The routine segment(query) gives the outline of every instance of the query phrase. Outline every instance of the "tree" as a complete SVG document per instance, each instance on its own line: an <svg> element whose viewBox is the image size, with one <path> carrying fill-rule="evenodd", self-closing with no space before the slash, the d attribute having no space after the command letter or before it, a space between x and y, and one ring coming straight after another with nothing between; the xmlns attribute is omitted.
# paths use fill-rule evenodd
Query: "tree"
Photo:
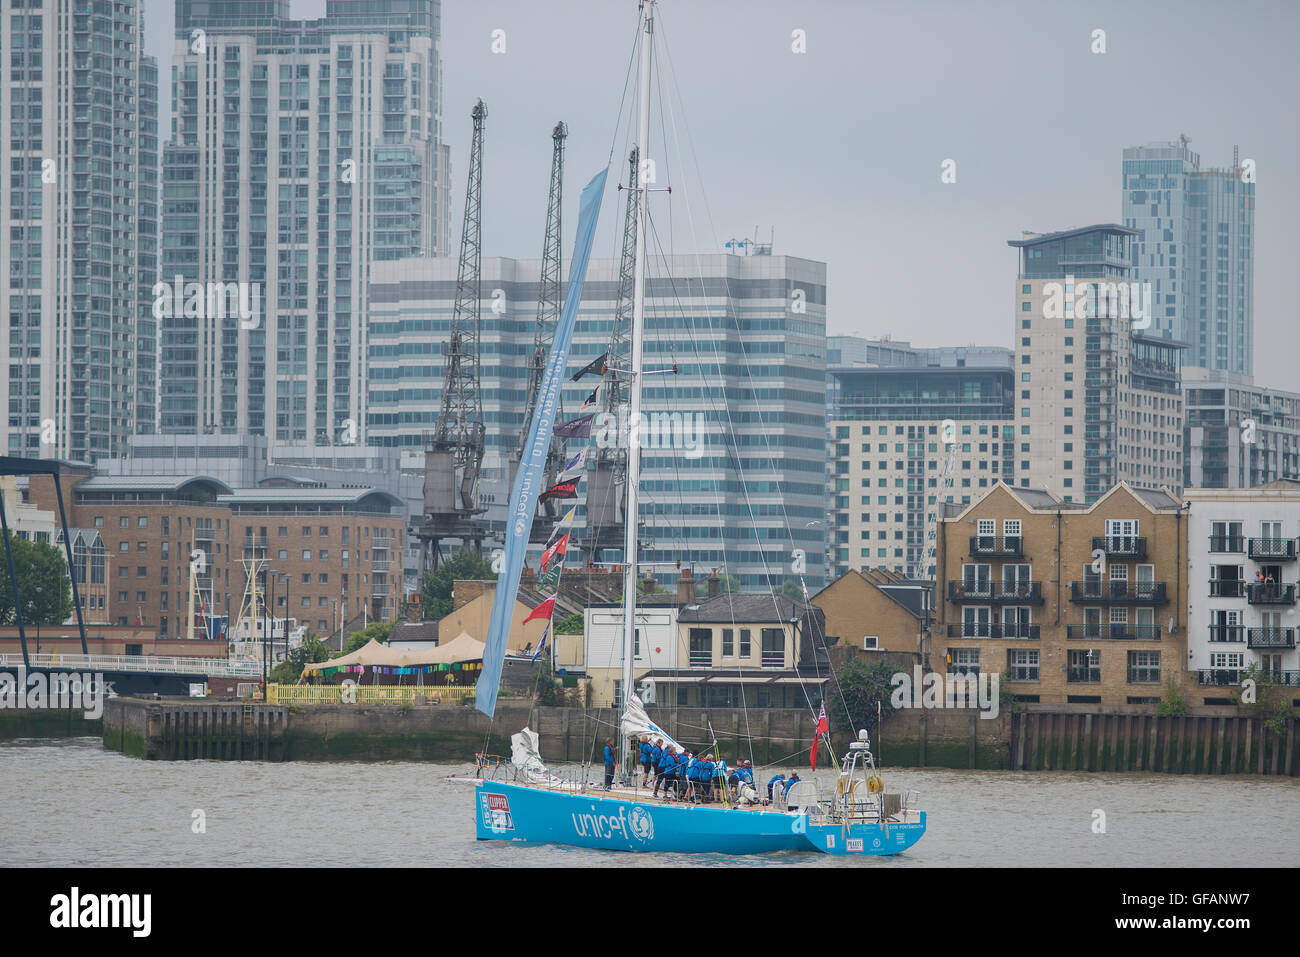
<svg viewBox="0 0 1300 957"><path fill-rule="evenodd" d="M804 597L802 588L798 583L788 580L783 583L779 589L775 590L774 594L782 595L796 601L802 602Z"/></svg>
<svg viewBox="0 0 1300 957"><path fill-rule="evenodd" d="M576 613L559 621L555 624L554 631L555 634L584 634L584 617L582 613Z"/></svg>
<svg viewBox="0 0 1300 957"><path fill-rule="evenodd" d="M71 595L71 584L64 552L56 546L39 542L31 542L12 532L9 538L18 593L25 625L48 624L62 624L73 614L74 608ZM0 623L17 623L11 590L7 585L0 588Z"/></svg>
<svg viewBox="0 0 1300 957"><path fill-rule="evenodd" d="M533 677L533 689L539 705L556 706L563 703L562 698L563 692L559 681L552 672L549 661L542 657L535 667Z"/></svg>
<svg viewBox="0 0 1300 957"><path fill-rule="evenodd" d="M891 696L893 689L891 679L897 669L895 665L884 660L868 664L860 658L852 658L835 672L834 678L827 686L827 714L833 729L854 734L860 729L866 729L874 735L877 729L877 706L883 716L893 711ZM842 697L842 701L836 700L832 707L831 701Z"/></svg>
<svg viewBox="0 0 1300 957"><path fill-rule="evenodd" d="M275 683L286 684L295 684L301 675L305 664L325 661L330 658L331 650L314 635L309 635L299 646L291 650L286 659L277 665L270 673L270 680Z"/></svg>
<svg viewBox="0 0 1300 957"><path fill-rule="evenodd" d="M740 582L734 576L725 573L719 576L719 594L740 593ZM696 592L697 597L706 597L708 593L708 578L697 579Z"/></svg>
<svg viewBox="0 0 1300 957"><path fill-rule="evenodd" d="M425 575L421 587L422 606L425 619L439 620L449 614L453 609L452 589L456 580L494 580L498 577L492 569L491 561L481 553L468 549L461 549L450 558L441 563L436 570Z"/></svg>
<svg viewBox="0 0 1300 957"><path fill-rule="evenodd" d="M388 639L394 627L394 623L388 622L376 622L363 629L352 634L349 638L341 654L346 655L364 646L372 640L383 643Z"/></svg>

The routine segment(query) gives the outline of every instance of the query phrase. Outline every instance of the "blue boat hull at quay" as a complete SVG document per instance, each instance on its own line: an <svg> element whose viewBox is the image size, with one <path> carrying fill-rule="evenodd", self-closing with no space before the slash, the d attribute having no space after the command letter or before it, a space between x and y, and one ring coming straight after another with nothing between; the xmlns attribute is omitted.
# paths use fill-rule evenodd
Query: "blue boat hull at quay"
<svg viewBox="0 0 1300 957"><path fill-rule="evenodd" d="M925 832L925 814L921 811L917 823L856 824L847 829L837 824L810 824L807 814L770 811L750 811L698 805L649 803L590 792L579 794L484 780L476 786L476 837L481 840L500 840L521 843L553 843L598 849L666 853L697 852L753 854L787 850L814 850L837 855L895 855L913 846Z"/></svg>

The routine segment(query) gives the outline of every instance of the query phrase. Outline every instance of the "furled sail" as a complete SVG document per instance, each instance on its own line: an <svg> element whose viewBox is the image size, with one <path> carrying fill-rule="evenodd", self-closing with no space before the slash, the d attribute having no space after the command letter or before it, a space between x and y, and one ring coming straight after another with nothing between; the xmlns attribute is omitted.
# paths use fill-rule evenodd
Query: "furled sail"
<svg viewBox="0 0 1300 957"><path fill-rule="evenodd" d="M607 171L602 169L587 185L581 194L579 219L565 300L557 323L552 346L525 447L512 490L505 532L504 560L495 592L481 674L476 686L475 708L491 717L494 713L508 636L529 536L542 483L542 476L567 363L569 348L583 287Z"/></svg>
<svg viewBox="0 0 1300 957"><path fill-rule="evenodd" d="M539 748L539 735L526 727L520 732L511 736L512 750L512 764L522 771L532 771L545 772L546 768L540 757Z"/></svg>
<svg viewBox="0 0 1300 957"><path fill-rule="evenodd" d="M621 730L629 738L647 736L654 742L661 739L665 746L671 745L679 751L685 750L656 724L650 720L639 697L634 693L629 695L628 702L621 721Z"/></svg>

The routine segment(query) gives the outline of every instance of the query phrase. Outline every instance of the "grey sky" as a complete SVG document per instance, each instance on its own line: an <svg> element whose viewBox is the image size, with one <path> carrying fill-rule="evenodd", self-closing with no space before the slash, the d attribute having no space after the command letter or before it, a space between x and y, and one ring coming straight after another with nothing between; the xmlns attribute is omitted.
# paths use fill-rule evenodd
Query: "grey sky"
<svg viewBox="0 0 1300 957"><path fill-rule="evenodd" d="M663 230L671 207L675 252L719 251L726 238L775 229L776 251L828 263L830 334L891 335L918 345L1013 344L1015 252L1005 244L1025 229L1046 231L1120 220L1121 149L1186 133L1205 168L1229 165L1234 144L1257 164L1255 303L1256 381L1300 392L1294 349L1300 344L1300 309L1291 287L1300 258L1299 6L1286 0L1123 2L778 2L771 0L662 0L661 10L675 84L684 102L662 116L689 130L694 150L660 168L659 179L675 190L653 200ZM568 122L565 252L569 251L579 189L608 157L636 24L635 0L443 0L444 128L453 155L453 246L459 241L471 107L479 95L488 103L483 196L484 253L532 259L541 253L552 125ZM169 97L171 0L146 0L146 49L160 58L164 102ZM616 256L620 210L609 195L603 210L599 255ZM324 2L296 3L295 16L320 16ZM940 183L940 164L956 160L957 183ZM1106 54L1089 52L1094 29L1106 30ZM806 31L806 54L791 52L794 29ZM492 32L505 30L506 54L492 53ZM628 142L626 125L617 143L618 181Z"/></svg>

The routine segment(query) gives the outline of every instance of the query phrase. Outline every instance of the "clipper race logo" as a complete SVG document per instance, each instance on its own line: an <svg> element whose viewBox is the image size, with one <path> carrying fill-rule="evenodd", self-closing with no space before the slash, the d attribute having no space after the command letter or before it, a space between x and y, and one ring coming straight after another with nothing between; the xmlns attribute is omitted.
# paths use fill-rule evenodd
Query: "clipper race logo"
<svg viewBox="0 0 1300 957"><path fill-rule="evenodd" d="M513 825L508 798L502 794L489 793L480 795L484 823L487 828L494 832L513 830Z"/></svg>

